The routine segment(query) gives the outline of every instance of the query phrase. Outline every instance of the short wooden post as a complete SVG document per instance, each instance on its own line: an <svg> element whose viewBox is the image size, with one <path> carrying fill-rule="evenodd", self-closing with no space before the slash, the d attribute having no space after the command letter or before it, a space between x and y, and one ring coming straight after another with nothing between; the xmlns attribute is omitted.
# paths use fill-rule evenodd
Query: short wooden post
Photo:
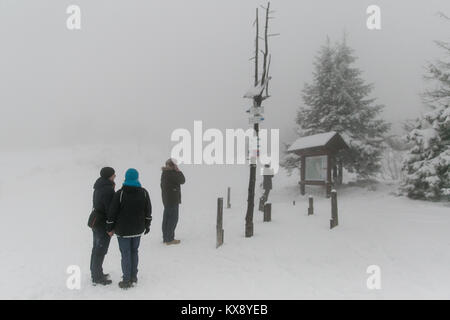
<svg viewBox="0 0 450 320"><path fill-rule="evenodd" d="M295 206L295 200L293 200L293 206Z"/></svg>
<svg viewBox="0 0 450 320"><path fill-rule="evenodd" d="M227 193L227 208L231 208L231 204L230 199L231 188L229 187L228 186Z"/></svg>
<svg viewBox="0 0 450 320"><path fill-rule="evenodd" d="M331 193L331 212L330 229L334 228L334 227L338 226L338 217L337 198L337 194L336 190L332 190Z"/></svg>
<svg viewBox="0 0 450 320"><path fill-rule="evenodd" d="M223 198L218 198L217 207L217 223L216 227L217 235L216 244L216 248L220 247L223 244L224 240L223 220Z"/></svg>
<svg viewBox="0 0 450 320"><path fill-rule="evenodd" d="M264 207L264 222L270 222L271 220L271 203L266 203Z"/></svg>
<svg viewBox="0 0 450 320"><path fill-rule="evenodd" d="M314 214L313 203L313 197L311 196L309 196L309 200L308 215L312 215Z"/></svg>

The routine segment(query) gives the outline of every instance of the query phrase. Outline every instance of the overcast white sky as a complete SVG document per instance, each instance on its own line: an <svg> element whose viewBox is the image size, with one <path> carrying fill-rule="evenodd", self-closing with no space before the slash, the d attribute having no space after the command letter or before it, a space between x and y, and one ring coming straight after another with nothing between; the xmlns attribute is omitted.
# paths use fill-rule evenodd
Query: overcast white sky
<svg viewBox="0 0 450 320"><path fill-rule="evenodd" d="M205 127L228 128L249 127L245 110L250 104L242 96L252 83L253 64L248 60L252 56L254 31L252 27L255 7L266 2L250 0L70 0L0 0L0 145L3 149L22 146L82 143L140 139L170 150L170 133L177 128L193 129L193 120L203 120ZM263 127L280 128L281 139L289 142L293 137L296 111L301 102L301 89L311 78L313 59L328 34L332 40L339 40L345 30L348 34L348 42L359 58L357 64L364 70L364 78L375 85L373 96L386 106L384 117L395 123L418 115L423 109L418 95L424 88L422 77L426 61L436 59L442 53L433 45L433 39L449 40L449 25L435 15L439 10L450 14L450 0L409 1L403 0L273 0L276 19L271 21L271 32L282 34L271 42L272 64L271 98L265 103L266 117ZM66 7L71 4L80 5L82 12L82 31L69 31L66 27ZM366 28L366 9L371 3L381 6L382 31L371 31Z"/></svg>

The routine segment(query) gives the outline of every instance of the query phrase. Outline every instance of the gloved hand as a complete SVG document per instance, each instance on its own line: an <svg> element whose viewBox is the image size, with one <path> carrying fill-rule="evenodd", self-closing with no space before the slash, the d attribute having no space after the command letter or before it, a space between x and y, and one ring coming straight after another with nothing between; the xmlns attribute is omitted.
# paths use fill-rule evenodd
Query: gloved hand
<svg viewBox="0 0 450 320"><path fill-rule="evenodd" d="M147 235L149 232L150 231L150 227L146 227L145 230L144 235Z"/></svg>

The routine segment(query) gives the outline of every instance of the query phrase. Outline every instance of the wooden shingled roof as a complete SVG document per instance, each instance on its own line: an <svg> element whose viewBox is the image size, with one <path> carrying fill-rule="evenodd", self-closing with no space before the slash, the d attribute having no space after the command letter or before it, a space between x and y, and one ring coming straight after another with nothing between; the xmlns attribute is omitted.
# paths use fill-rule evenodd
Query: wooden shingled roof
<svg viewBox="0 0 450 320"><path fill-rule="evenodd" d="M322 133L298 138L288 149L288 152L299 154L297 155L312 153L310 152L327 151L336 152L342 149L349 149L348 145L339 133L332 131L330 132Z"/></svg>

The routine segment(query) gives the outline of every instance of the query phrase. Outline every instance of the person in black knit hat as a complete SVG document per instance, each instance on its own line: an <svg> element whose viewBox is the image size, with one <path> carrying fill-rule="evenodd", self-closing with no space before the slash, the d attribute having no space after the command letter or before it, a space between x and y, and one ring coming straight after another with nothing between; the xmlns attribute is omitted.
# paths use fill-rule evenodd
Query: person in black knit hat
<svg viewBox="0 0 450 320"><path fill-rule="evenodd" d="M114 180L116 176L114 168L108 167L103 167L100 172L100 176L96 181L94 185L93 200L93 212L96 212L91 226L93 233L93 246L91 255L90 266L92 281L94 285L98 284L107 285L112 283L108 274L104 274L102 267L104 259L109 247L111 237L107 234L106 225L106 216L115 192L115 185Z"/></svg>
<svg viewBox="0 0 450 320"><path fill-rule="evenodd" d="M107 179L108 179L113 176L115 177L115 170L113 168L109 167L105 167L101 169L100 173L100 177Z"/></svg>

